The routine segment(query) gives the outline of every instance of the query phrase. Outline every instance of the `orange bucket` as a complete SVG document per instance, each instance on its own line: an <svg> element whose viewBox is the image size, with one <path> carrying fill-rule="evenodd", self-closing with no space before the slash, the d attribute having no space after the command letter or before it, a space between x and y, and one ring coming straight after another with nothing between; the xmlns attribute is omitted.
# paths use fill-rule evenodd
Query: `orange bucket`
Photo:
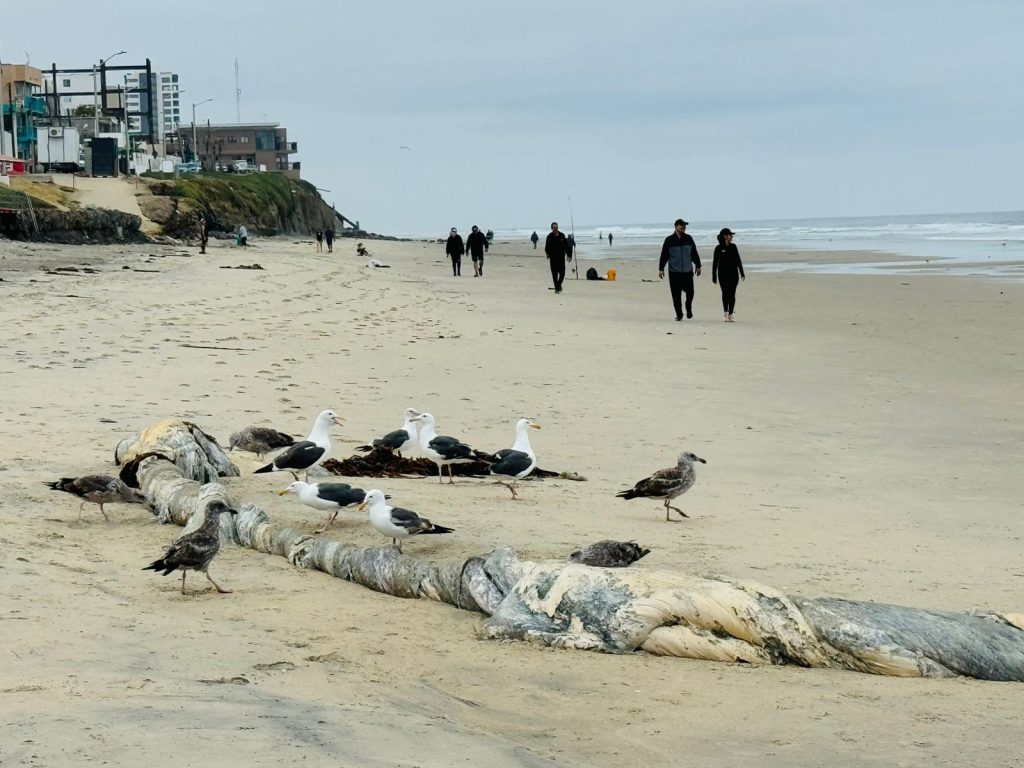
<svg viewBox="0 0 1024 768"><path fill-rule="evenodd" d="M616 281L617 273L615 269L609 269L607 272L606 277L608 281Z"/></svg>

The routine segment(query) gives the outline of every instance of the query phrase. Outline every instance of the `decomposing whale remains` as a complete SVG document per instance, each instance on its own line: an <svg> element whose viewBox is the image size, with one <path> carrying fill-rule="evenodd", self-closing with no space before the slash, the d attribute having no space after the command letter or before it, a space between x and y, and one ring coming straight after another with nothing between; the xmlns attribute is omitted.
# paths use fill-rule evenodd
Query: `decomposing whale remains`
<svg viewBox="0 0 1024 768"><path fill-rule="evenodd" d="M119 444L116 455L120 464L133 463L132 474L161 519L194 528L193 514L215 498L239 510L237 517L220 525L221 540L285 558L297 566L319 570L393 596L436 600L485 614L482 632L487 638L527 640L555 647L619 653L639 652L706 660L845 669L884 675L924 677L966 676L980 679L1024 682L1024 613L948 613L840 599L791 596L765 585L637 567L606 569L570 562L533 562L521 560L510 546L458 562L430 563L400 553L392 547L364 548L274 524L258 505L232 502L216 477L238 474L221 449L194 425L168 419Z"/></svg>

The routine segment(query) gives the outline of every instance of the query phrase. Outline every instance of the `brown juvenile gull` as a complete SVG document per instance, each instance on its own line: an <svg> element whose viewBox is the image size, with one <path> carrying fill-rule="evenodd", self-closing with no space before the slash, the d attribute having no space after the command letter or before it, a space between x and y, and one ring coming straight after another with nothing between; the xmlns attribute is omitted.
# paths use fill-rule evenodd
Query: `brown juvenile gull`
<svg viewBox="0 0 1024 768"><path fill-rule="evenodd" d="M254 471L254 473L264 473L280 471L289 471L297 481L297 471L305 469L307 481L309 470L321 464L328 456L331 449L329 430L333 424L341 425L341 421L333 410L324 410L316 418L312 429L307 439L294 444L280 454L270 463Z"/></svg>
<svg viewBox="0 0 1024 768"><path fill-rule="evenodd" d="M626 567L639 560L649 553L649 549L643 548L635 542L622 542L611 540L603 540L572 553L569 557L570 561L592 566L603 567Z"/></svg>
<svg viewBox="0 0 1024 768"><path fill-rule="evenodd" d="M429 534L442 534L453 533L453 529L434 524L430 520L421 517L411 510L391 506L387 504L385 494L380 490L375 489L368 492L359 509L362 510L368 507L370 523L379 533L392 538L393 545L402 553L401 540L414 535Z"/></svg>
<svg viewBox="0 0 1024 768"><path fill-rule="evenodd" d="M666 521L681 522L669 518L669 510L677 511L681 517L690 517L682 510L670 505L670 501L688 491L695 483L695 462L706 463L705 459L701 458L690 452L684 452L679 455L676 467L659 470L650 476L636 483L633 488L616 494L620 498L628 499L641 498L650 498L663 499L666 512Z"/></svg>
<svg viewBox="0 0 1024 768"><path fill-rule="evenodd" d="M236 448L256 454L261 458L267 453L276 449L289 447L295 444L295 438L270 427L258 426L249 426L239 432L233 433L230 437L230 445L229 452Z"/></svg>
<svg viewBox="0 0 1024 768"><path fill-rule="evenodd" d="M77 478L62 478L56 481L48 481L44 483L52 489L66 492L82 499L79 509L79 521L85 501L98 504L105 520L110 520L102 506L107 503L123 502L128 503L145 503L145 495L139 490L131 488L118 478L106 475L90 475Z"/></svg>
<svg viewBox="0 0 1024 768"><path fill-rule="evenodd" d="M185 595L185 580L188 570L201 571L219 593L230 593L231 590L223 588L216 583L208 573L209 565L220 549L219 527L221 514L226 512L236 516L237 511L218 501L212 501L207 508L204 522L201 527L182 536L167 549L163 556L141 570L163 571L164 576L175 570L182 570L181 592Z"/></svg>

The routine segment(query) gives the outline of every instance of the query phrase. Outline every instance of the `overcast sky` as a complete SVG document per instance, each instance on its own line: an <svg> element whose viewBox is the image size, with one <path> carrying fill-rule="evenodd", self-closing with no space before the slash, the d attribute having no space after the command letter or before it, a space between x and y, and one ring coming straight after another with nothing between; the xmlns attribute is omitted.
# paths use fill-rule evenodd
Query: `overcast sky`
<svg viewBox="0 0 1024 768"><path fill-rule="evenodd" d="M172 3L36 1L3 5L0 52L4 62L23 62L27 49L35 66L86 67L118 50L181 74L185 119L190 119L192 101L216 100L199 108L200 120L234 121L234 59L241 61L242 119L280 121L299 144L303 177L330 192L323 195L368 229L399 234L445 234L450 226L491 228L536 227L567 216L570 195L577 225L669 222L678 216L701 222L795 217L1020 210L1024 163L1024 3L1019 0L808 2L641 0L571 2L378 0L360 3L265 0L178 0Z"/></svg>

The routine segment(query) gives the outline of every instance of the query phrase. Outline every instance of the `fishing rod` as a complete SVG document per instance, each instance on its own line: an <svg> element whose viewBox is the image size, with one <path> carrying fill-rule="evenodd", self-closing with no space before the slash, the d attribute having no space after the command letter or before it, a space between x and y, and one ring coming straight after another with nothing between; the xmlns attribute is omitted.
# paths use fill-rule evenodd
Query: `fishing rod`
<svg viewBox="0 0 1024 768"><path fill-rule="evenodd" d="M576 257L575 246L574 223L571 195L569 195L568 199L570 211L571 239L573 245L572 250L574 275L575 273L575 279L579 280L578 259Z"/></svg>

